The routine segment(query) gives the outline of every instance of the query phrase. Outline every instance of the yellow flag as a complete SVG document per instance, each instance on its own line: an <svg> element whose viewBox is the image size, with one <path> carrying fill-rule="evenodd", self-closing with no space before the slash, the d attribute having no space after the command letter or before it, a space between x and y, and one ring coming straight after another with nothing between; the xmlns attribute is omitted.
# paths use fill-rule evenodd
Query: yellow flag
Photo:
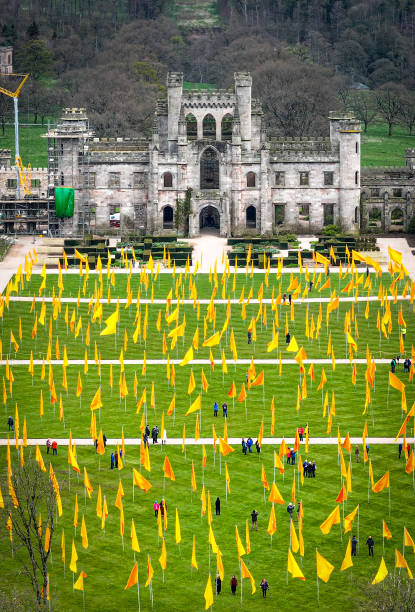
<svg viewBox="0 0 415 612"><path fill-rule="evenodd" d="M340 513L339 506L336 506L336 507L330 514L327 518L320 526L320 528L323 534L326 535L329 533L333 525L340 523Z"/></svg>
<svg viewBox="0 0 415 612"><path fill-rule="evenodd" d="M213 605L214 601L212 586L211 578L210 573L208 579L206 586L204 594L205 602L205 610L207 610Z"/></svg>
<svg viewBox="0 0 415 612"><path fill-rule="evenodd" d="M353 566L353 564L351 556L351 539L349 538L344 559L341 566L340 571L343 571Z"/></svg>
<svg viewBox="0 0 415 612"><path fill-rule="evenodd" d="M185 415L186 416L201 409L201 395L199 394L197 398L195 400L191 405Z"/></svg>
<svg viewBox="0 0 415 612"><path fill-rule="evenodd" d="M324 557L320 554L316 547L316 556L317 572L318 578L327 583L333 570L334 570L334 566Z"/></svg>
<svg viewBox="0 0 415 612"><path fill-rule="evenodd" d="M195 535L193 535L192 555L191 560L191 565L194 569L198 569L198 566L196 558L196 544Z"/></svg>
<svg viewBox="0 0 415 612"><path fill-rule="evenodd" d="M175 540L176 544L179 544L181 541L181 532L179 518L178 510L176 507L176 513L175 532Z"/></svg>
<svg viewBox="0 0 415 612"><path fill-rule="evenodd" d="M396 560L395 567L398 568L403 568L407 570L409 579L413 581L413 575L403 555L396 549L395 550Z"/></svg>
<svg viewBox="0 0 415 612"><path fill-rule="evenodd" d="M163 537L162 544L162 549L161 554L159 558L159 562L161 566L162 569L165 570L167 565L167 554L165 540Z"/></svg>
<svg viewBox="0 0 415 612"><path fill-rule="evenodd" d="M382 557L378 571L375 577L372 582L372 585L379 583L385 579L388 574L388 571L383 557Z"/></svg>
<svg viewBox="0 0 415 612"><path fill-rule="evenodd" d="M74 573L77 573L77 567L76 563L78 559L78 556L76 551L74 539L73 538L72 544L72 548L70 566L69 565L70 570Z"/></svg>
<svg viewBox="0 0 415 612"><path fill-rule="evenodd" d="M237 526L235 526L235 532L236 542L237 546L238 560L241 560L241 556L245 555L246 553L241 540L239 534Z"/></svg>
<svg viewBox="0 0 415 612"><path fill-rule="evenodd" d="M292 576L294 578L298 578L302 580L305 580L305 578L292 553L290 549L288 551L288 571Z"/></svg>

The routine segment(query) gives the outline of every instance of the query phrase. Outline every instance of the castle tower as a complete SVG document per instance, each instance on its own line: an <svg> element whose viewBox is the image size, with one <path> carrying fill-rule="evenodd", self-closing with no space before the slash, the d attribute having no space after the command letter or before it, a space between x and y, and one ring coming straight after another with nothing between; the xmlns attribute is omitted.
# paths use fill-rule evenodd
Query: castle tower
<svg viewBox="0 0 415 612"><path fill-rule="evenodd" d="M0 74L4 74L8 75L13 73L13 46L0 46Z"/></svg>
<svg viewBox="0 0 415 612"><path fill-rule="evenodd" d="M183 73L179 72L169 72L167 76L167 89L168 111L168 148L170 153L174 147L174 143L177 143L179 121L182 97L183 77Z"/></svg>
<svg viewBox="0 0 415 612"><path fill-rule="evenodd" d="M242 145L242 149L249 151L251 147L251 98L252 78L249 72L239 72L234 74L235 90L240 121L240 130Z"/></svg>
<svg viewBox="0 0 415 612"><path fill-rule="evenodd" d="M351 113L335 113L330 113L330 138L333 145L339 145L339 223L342 228L347 231L358 231L359 227L360 211L360 163L361 159L360 150L360 144L361 124L354 117Z"/></svg>

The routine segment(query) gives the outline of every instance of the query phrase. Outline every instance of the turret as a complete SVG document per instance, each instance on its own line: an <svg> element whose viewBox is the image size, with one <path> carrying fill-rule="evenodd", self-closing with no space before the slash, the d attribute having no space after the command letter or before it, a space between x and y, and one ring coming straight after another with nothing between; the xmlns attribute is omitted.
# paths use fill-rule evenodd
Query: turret
<svg viewBox="0 0 415 612"><path fill-rule="evenodd" d="M237 105L240 118L240 131L243 150L250 150L251 146L251 98L252 78L249 72L239 72L234 74L235 86L235 90L237 101Z"/></svg>
<svg viewBox="0 0 415 612"><path fill-rule="evenodd" d="M169 72L167 76L167 87L168 109L168 141L169 151L173 150L172 143L177 142L178 134L178 128L182 97L183 73L179 72Z"/></svg>

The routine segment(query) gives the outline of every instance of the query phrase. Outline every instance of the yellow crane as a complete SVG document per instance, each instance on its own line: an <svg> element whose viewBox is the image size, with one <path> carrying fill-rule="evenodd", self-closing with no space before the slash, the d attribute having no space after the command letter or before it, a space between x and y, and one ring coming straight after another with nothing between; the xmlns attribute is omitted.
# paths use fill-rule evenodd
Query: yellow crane
<svg viewBox="0 0 415 612"><path fill-rule="evenodd" d="M16 193L17 199L20 199L20 186L22 186L25 195L30 194L30 189L31 185L30 178L30 170L29 173L29 179L27 179L20 155L19 146L19 134L18 111L18 99L24 84L28 78L30 74L11 74L2 76L15 77L22 79L19 84L16 90L13 91L0 86L0 92L12 98L14 103L15 133L15 152L16 174L17 180L16 184L17 186Z"/></svg>

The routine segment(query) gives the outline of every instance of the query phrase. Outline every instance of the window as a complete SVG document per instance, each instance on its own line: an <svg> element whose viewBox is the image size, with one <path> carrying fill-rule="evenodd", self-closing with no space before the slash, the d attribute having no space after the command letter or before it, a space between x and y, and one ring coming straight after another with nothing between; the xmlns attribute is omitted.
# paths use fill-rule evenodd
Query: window
<svg viewBox="0 0 415 612"><path fill-rule="evenodd" d="M246 183L247 187L255 187L256 185L256 176L254 172L248 172L246 176Z"/></svg>
<svg viewBox="0 0 415 612"><path fill-rule="evenodd" d="M173 226L173 208L170 206L165 206L163 210L163 228L165 229L172 228Z"/></svg>
<svg viewBox="0 0 415 612"><path fill-rule="evenodd" d="M402 226L404 221L404 215L402 210L397 208L395 208L391 213L391 224L396 225Z"/></svg>
<svg viewBox="0 0 415 612"><path fill-rule="evenodd" d="M324 218L323 220L324 226L331 225L335 224L334 223L334 204L325 204L324 207Z"/></svg>
<svg viewBox="0 0 415 612"><path fill-rule="evenodd" d="M163 186L166 188L171 188L173 185L173 180L172 173L168 172L165 172L163 176Z"/></svg>
<svg viewBox="0 0 415 612"><path fill-rule="evenodd" d="M31 179L31 187L40 187L41 181L40 183L40 179Z"/></svg>
<svg viewBox="0 0 415 612"><path fill-rule="evenodd" d="M380 189L378 188L372 188L371 191L371 197L380 197Z"/></svg>
<svg viewBox="0 0 415 612"><path fill-rule="evenodd" d="M256 226L256 208L253 206L248 206L246 210L246 227L249 228L255 228Z"/></svg>
<svg viewBox="0 0 415 612"><path fill-rule="evenodd" d="M219 189L219 162L217 152L212 148L207 148L203 153L200 160L200 190Z"/></svg>
<svg viewBox="0 0 415 612"><path fill-rule="evenodd" d="M393 193L393 197L401 198L402 196L402 189L400 188L394 188L392 192Z"/></svg>
<svg viewBox="0 0 415 612"><path fill-rule="evenodd" d="M355 185L358 185L359 183L359 173L357 170L355 173Z"/></svg>
<svg viewBox="0 0 415 612"><path fill-rule="evenodd" d="M283 224L285 220L285 204L275 204L274 209L274 217L275 225L277 226Z"/></svg>
<svg viewBox="0 0 415 612"><path fill-rule="evenodd" d="M285 186L285 172L283 171L279 171L275 172L275 186Z"/></svg>
<svg viewBox="0 0 415 612"><path fill-rule="evenodd" d="M216 140L216 122L214 118L211 114L209 114L204 117L203 122L203 138L206 139L212 140Z"/></svg>
<svg viewBox="0 0 415 612"><path fill-rule="evenodd" d="M7 179L7 188L12 189L16 189L17 185L17 179Z"/></svg>
<svg viewBox="0 0 415 612"><path fill-rule="evenodd" d="M146 176L144 172L134 172L133 175L133 187L136 188L144 188L146 185Z"/></svg>
<svg viewBox="0 0 415 612"><path fill-rule="evenodd" d="M226 140L228 141L232 139L232 124L233 118L229 113L222 118L221 127L221 136L222 140Z"/></svg>
<svg viewBox="0 0 415 612"><path fill-rule="evenodd" d="M191 113L189 113L186 117L186 127L187 139L190 140L196 140L197 138L197 121L195 116Z"/></svg>
<svg viewBox="0 0 415 612"><path fill-rule="evenodd" d="M115 215L117 213L119 213L119 207L115 204L110 204L109 207L109 212L110 216Z"/></svg>
<svg viewBox="0 0 415 612"><path fill-rule="evenodd" d="M90 172L83 175L83 186L86 188L95 188L96 174L95 172Z"/></svg>
<svg viewBox="0 0 415 612"><path fill-rule="evenodd" d="M64 175L65 174L61 173L60 178L60 184L62 187L65 183Z"/></svg>
<svg viewBox="0 0 415 612"><path fill-rule="evenodd" d="M300 204L299 205L299 220L309 221L310 209L310 204L308 203L302 203Z"/></svg>
<svg viewBox="0 0 415 612"><path fill-rule="evenodd" d="M299 173L300 177L300 185L303 186L308 186L309 184L309 172L306 172L304 171Z"/></svg>
<svg viewBox="0 0 415 612"><path fill-rule="evenodd" d="M357 155L359 152L359 144L357 141L355 144L355 151Z"/></svg>
<svg viewBox="0 0 415 612"><path fill-rule="evenodd" d="M356 207L355 208L355 223L358 224L359 224L360 216L360 210L358 206Z"/></svg>
<svg viewBox="0 0 415 612"><path fill-rule="evenodd" d="M334 181L334 173L330 171L328 172L324 172L324 184L325 186L329 186L333 185Z"/></svg>
<svg viewBox="0 0 415 612"><path fill-rule="evenodd" d="M120 173L118 172L110 172L109 175L109 180L108 187L113 188L120 188Z"/></svg>

